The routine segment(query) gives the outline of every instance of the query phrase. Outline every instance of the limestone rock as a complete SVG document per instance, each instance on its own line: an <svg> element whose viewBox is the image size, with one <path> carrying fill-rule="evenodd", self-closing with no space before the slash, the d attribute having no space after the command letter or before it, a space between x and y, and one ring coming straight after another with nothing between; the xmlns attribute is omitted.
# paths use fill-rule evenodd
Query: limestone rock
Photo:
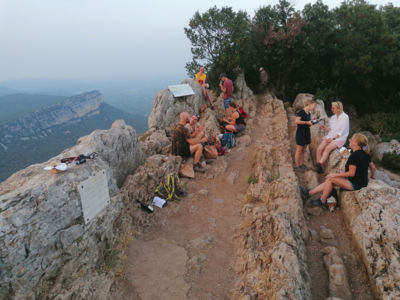
<svg viewBox="0 0 400 300"><path fill-rule="evenodd" d="M234 185L234 184L236 180L239 175L239 172L237 171L233 171L229 173L226 179L228 180L226 181L232 185Z"/></svg>
<svg viewBox="0 0 400 300"><path fill-rule="evenodd" d="M148 121L148 127L151 128L163 129L170 128L172 124L179 122L179 114L184 111L186 111L190 114L198 114L200 108L205 102L201 86L192 79L182 81L182 84L189 84L195 93L194 95L175 98L171 92L167 89L161 90L155 95L151 112Z"/></svg>
<svg viewBox="0 0 400 300"><path fill-rule="evenodd" d="M165 130L156 130L153 128L151 129L150 129L139 137L140 145L142 151L145 155L149 156L157 154L168 154L163 152L167 147L171 145L171 141L170 140L166 135ZM166 151L169 152L171 151Z"/></svg>
<svg viewBox="0 0 400 300"><path fill-rule="evenodd" d="M189 178L195 178L195 172L194 174L193 164L189 163L183 163L180 168L179 173L181 176Z"/></svg>
<svg viewBox="0 0 400 300"><path fill-rule="evenodd" d="M377 181L371 180L366 188L353 192L344 192L340 194L342 209L345 221L349 228L353 238L359 251L370 278L373 278L373 286L377 298L384 299L394 299L400 297L400 261L398 260L399 254L400 218L400 190L381 184Z"/></svg>
<svg viewBox="0 0 400 300"><path fill-rule="evenodd" d="M400 142L394 139L389 142L385 142L379 143L374 147L373 152L372 151L374 158L375 156L378 160L382 160L384 153L389 153L394 152L400 155Z"/></svg>
<svg viewBox="0 0 400 300"><path fill-rule="evenodd" d="M234 98L237 99L249 99L253 97L253 93L251 89L247 86L245 79L244 73L239 73L234 83L235 88L234 91Z"/></svg>
<svg viewBox="0 0 400 300"><path fill-rule="evenodd" d="M0 274L0 298L7 298L12 293L15 299L34 299L33 294L52 297L59 294L66 288L63 284L75 283L74 290L85 298L98 297L87 289L92 283L94 287L100 276L91 272L102 263L106 245L111 248L120 237L113 225L117 217L121 215L123 205L117 183L122 182L128 173L133 172L142 159L135 131L129 126L120 126L109 130L98 130L79 140L77 145L65 151L50 161L83 153L97 152L99 156L81 165L71 165L65 173L52 174L42 169L50 162L33 165L16 173L4 182L0 183L0 252L2 272ZM104 171L111 202L88 224L84 223L81 199L77 186L100 171ZM100 275L104 281L103 288L110 288L112 282L109 275ZM78 280L77 269L81 276L89 276L84 280ZM50 292L49 288L56 279L57 283Z"/></svg>

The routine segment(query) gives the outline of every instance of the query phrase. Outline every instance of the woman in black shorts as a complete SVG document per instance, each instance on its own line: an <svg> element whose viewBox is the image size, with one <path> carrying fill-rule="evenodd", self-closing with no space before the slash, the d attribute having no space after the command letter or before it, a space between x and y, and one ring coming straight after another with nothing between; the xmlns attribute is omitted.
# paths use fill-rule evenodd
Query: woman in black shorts
<svg viewBox="0 0 400 300"><path fill-rule="evenodd" d="M369 155L368 140L363 134L357 133L350 139L350 148L352 149L352 153L348 159L345 166L345 172L341 173L327 175L325 181L321 184L309 191L303 188L301 188L303 195L307 197L322 192L321 198L317 200L313 200L309 203L314 206L325 206L328 197L332 190L333 186L337 186L351 191L354 190L358 190L368 185L368 168L371 168L371 172L370 177L373 179L376 168Z"/></svg>
<svg viewBox="0 0 400 300"><path fill-rule="evenodd" d="M302 171L306 170L306 166L304 164L304 154L307 147L310 144L311 140L310 128L313 124L311 120L311 111L315 111L316 103L313 99L307 99L303 102L305 106L303 110L299 111L296 116L295 123L297 124L296 137L296 141L297 147L296 145L295 160L295 171Z"/></svg>

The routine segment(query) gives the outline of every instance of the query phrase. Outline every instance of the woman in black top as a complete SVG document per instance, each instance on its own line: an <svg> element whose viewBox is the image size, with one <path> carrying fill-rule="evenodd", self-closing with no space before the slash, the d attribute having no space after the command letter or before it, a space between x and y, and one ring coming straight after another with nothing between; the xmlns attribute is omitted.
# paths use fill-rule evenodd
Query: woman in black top
<svg viewBox="0 0 400 300"><path fill-rule="evenodd" d="M314 206L325 206L328 197L332 190L333 186L337 186L347 190L358 190L368 185L368 168L371 168L371 178L374 178L374 175L376 168L369 155L368 142L367 138L363 135L356 132L350 140L350 148L352 149L352 153L346 162L345 171L342 173L330 174L326 176L326 180L321 184L309 191L302 188L302 193L309 196L322 192L321 198L317 200L312 200L311 203Z"/></svg>
<svg viewBox="0 0 400 300"><path fill-rule="evenodd" d="M238 110L238 106L235 102L231 101L229 104L229 109L231 116L232 117L228 119L224 118L223 119L227 124L225 127L226 130L237 133L244 130L246 126L246 124L243 117Z"/></svg>
<svg viewBox="0 0 400 300"><path fill-rule="evenodd" d="M304 164L304 153L311 141L310 126L314 125L311 120L311 111L315 111L316 103L313 99L307 99L303 102L305 106L303 110L299 111L296 116L295 123L297 124L296 137L296 141L295 164L295 171L303 171L307 168Z"/></svg>

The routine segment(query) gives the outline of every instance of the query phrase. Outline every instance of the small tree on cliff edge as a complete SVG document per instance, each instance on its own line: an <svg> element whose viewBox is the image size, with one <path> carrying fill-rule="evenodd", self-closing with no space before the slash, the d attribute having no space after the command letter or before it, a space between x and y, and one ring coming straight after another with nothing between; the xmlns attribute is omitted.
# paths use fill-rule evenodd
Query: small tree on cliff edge
<svg viewBox="0 0 400 300"><path fill-rule="evenodd" d="M193 55L193 61L186 64L186 68L189 75L192 75L196 73L199 65L204 65L208 70L209 82L214 83L218 82L218 75L221 71L230 74L238 67L245 67L250 53L249 17L245 11L234 12L231 7L224 7L219 9L215 6L202 14L197 11L188 24L190 26L184 29L186 35L191 42L192 46L191 51Z"/></svg>

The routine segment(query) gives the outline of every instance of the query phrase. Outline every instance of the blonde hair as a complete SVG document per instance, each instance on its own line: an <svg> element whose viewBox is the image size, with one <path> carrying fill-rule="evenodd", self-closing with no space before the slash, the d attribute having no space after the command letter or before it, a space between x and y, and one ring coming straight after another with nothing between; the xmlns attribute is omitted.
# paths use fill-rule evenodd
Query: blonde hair
<svg viewBox="0 0 400 300"><path fill-rule="evenodd" d="M309 104L317 102L315 100L311 98L306 98L308 99L304 100L304 107L308 106Z"/></svg>
<svg viewBox="0 0 400 300"><path fill-rule="evenodd" d="M336 102L332 102L332 105L336 106L340 112L341 114L343 111L343 106L342 102L338 101L334 101Z"/></svg>
<svg viewBox="0 0 400 300"><path fill-rule="evenodd" d="M353 142L354 142L363 150L367 153L369 153L370 149L369 148L368 140L366 136L360 133L355 133L352 137Z"/></svg>

